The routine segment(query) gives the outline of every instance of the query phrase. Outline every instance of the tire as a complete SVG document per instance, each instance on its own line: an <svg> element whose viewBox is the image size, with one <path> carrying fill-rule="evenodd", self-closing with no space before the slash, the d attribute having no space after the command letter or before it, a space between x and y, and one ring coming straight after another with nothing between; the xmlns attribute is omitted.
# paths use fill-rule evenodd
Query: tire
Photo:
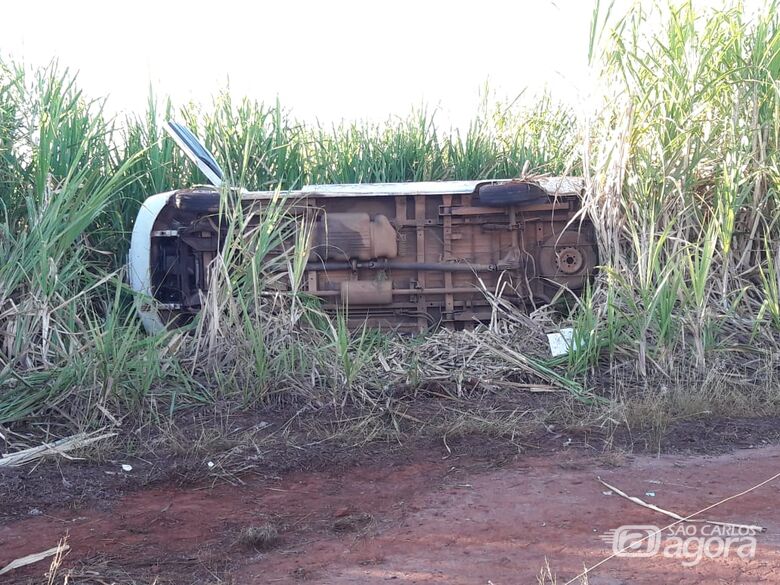
<svg viewBox="0 0 780 585"><path fill-rule="evenodd" d="M175 194L175 204L178 209L201 214L204 213L215 213L219 211L220 200L220 196L219 192L209 191L184 191Z"/></svg>
<svg viewBox="0 0 780 585"><path fill-rule="evenodd" d="M497 184L484 185L479 188L478 193L480 204L490 207L503 207L543 202L547 202L549 198L545 190L538 186L532 183L518 182L510 182Z"/></svg>

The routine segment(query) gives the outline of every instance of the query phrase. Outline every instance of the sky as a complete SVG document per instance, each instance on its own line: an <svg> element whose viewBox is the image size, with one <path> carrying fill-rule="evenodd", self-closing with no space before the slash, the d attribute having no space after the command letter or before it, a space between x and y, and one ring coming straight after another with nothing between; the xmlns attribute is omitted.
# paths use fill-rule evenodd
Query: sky
<svg viewBox="0 0 780 585"><path fill-rule="evenodd" d="M109 95L109 110L140 110L145 106L150 82L158 93L170 95L176 102L192 100L203 102L229 83L232 93L269 101L278 98L299 117L327 123L342 119L383 119L392 114L401 114L424 102L440 109L455 120L474 111L486 81L497 95L514 97L524 89L548 86L557 93L575 92L585 66L591 5L588 0L443 2L433 0L319 1L290 0L270 2L137 0L130 2L50 1L5 2L0 51L28 64L46 64L53 58L79 72L79 83L91 96Z"/></svg>
<svg viewBox="0 0 780 585"><path fill-rule="evenodd" d="M328 124L344 119L384 120L390 115L401 115L424 103L439 110L438 118L455 126L466 124L478 104L487 82L494 97L512 99L529 87L526 96L547 89L560 100L574 104L588 88L587 52L593 0L482 0L465 2L429 0L337 0L323 1L293 0L262 1L138 0L123 2L76 0L28 0L3 3L0 53L31 65L45 64L55 57L61 65L79 71L79 83L90 97L109 96L108 111L143 111L151 85L158 94L171 96L175 103L207 101L228 83L232 94L268 102L277 98L299 118ZM630 6L629 0L618 0L618 5Z"/></svg>

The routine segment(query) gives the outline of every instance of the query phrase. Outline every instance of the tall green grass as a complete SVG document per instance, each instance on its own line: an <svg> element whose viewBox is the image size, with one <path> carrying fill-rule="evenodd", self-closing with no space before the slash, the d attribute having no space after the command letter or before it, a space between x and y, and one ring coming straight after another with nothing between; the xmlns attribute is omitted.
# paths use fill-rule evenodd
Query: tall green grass
<svg viewBox="0 0 780 585"><path fill-rule="evenodd" d="M647 10L638 7L601 35L595 33L592 54L596 55L604 91L602 106L585 131L590 187L586 203L599 233L601 257L607 265L601 278L610 295L608 329L622 332L621 351L630 353L642 373L666 373L678 357L691 355L701 369L727 352L760 343L767 352L776 350L776 322L772 319L776 287L776 251L765 244L778 241L778 137L780 133L780 43L777 6L774 2L750 22L739 5L721 10L701 9L694 2ZM605 353L589 354L595 369ZM608 317L601 307L598 322ZM765 331L760 339L754 335L757 328ZM594 22L600 22L597 6Z"/></svg>
<svg viewBox="0 0 780 585"><path fill-rule="evenodd" d="M286 297L273 292L280 261L299 289L305 254L269 259L266 252L286 234L296 232L304 242L306 229L273 205L263 211L259 230L245 230L236 216L228 247L213 266L215 283L202 317L190 330L146 337L133 316L122 272L134 217L145 196L204 180L160 130L162 120L173 117L188 124L217 156L233 185L256 189L294 188L313 183L407 181L516 177L525 171L584 175L587 186L583 214L596 228L601 264L598 278L581 300L544 323L572 323L577 346L567 360L527 359L544 375L567 376L579 388L601 383L606 372L621 371L645 384L680 367L701 371L723 363L749 376L753 364L776 353L780 339L779 242L780 35L776 3L749 21L739 6L712 11L686 2L647 10L638 7L621 18L597 3L591 28L590 61L599 82L594 103L574 111L541 94L535 102L483 103L466 129L452 130L438 126L435 111L423 108L381 123L346 122L329 127L301 122L279 102L266 104L222 92L207 106L176 106L151 94L146 112L108 120L101 102L81 93L74 74L55 64L35 71L6 59L0 65L0 424L50 412L81 425L123 412L166 413L186 404L238 399L244 404L304 401L343 407L350 402L391 410L395 399L387 393L388 353L411 364L423 359L407 341L393 348L369 331L348 332L342 318L320 315L303 296ZM417 365L403 383L411 388L451 381L461 396L466 362L453 358L451 372ZM521 318L511 318L500 343L525 346ZM481 350L462 338L447 338L473 361Z"/></svg>

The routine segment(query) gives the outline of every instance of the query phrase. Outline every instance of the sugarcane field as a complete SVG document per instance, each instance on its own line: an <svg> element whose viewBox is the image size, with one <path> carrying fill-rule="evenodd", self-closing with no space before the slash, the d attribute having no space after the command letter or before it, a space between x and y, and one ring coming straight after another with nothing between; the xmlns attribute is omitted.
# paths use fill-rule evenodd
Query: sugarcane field
<svg viewBox="0 0 780 585"><path fill-rule="evenodd" d="M113 4L34 0L7 5L0 43L0 583L16 585L473 584L487 585L780 584L780 85L780 7L775 0L489 0L478 5L440 2L188 2Z"/></svg>

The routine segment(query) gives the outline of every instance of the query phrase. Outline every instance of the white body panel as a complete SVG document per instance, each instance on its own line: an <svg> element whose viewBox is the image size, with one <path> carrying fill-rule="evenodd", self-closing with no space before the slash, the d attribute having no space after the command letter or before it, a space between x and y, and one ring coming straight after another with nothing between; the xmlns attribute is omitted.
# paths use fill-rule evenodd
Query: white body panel
<svg viewBox="0 0 780 585"><path fill-rule="evenodd" d="M281 191L284 195L292 197L319 197L330 198L378 196L464 194L474 193L479 185L507 183L512 180L472 180L468 181L439 181L396 183L335 184L327 185L308 185L299 190ZM580 195L584 187L583 179L576 177L541 177L532 180L552 196L559 195ZM253 191L242 193L242 198L247 200L270 199L275 195L276 191Z"/></svg>
<svg viewBox="0 0 780 585"><path fill-rule="evenodd" d="M161 331L165 327L156 310L151 285L151 235L154 224L159 214L175 191L157 194L146 199L140 209L133 228L129 257L128 271L131 288L139 293L135 299L135 305L144 328L150 333Z"/></svg>

